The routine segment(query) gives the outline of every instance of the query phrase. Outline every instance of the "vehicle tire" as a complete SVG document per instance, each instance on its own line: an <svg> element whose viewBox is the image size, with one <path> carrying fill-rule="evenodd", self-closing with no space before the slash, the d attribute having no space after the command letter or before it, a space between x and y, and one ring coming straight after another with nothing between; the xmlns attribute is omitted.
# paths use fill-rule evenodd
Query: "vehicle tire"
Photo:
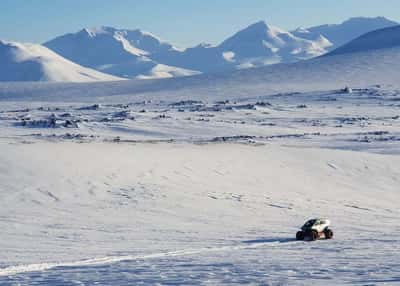
<svg viewBox="0 0 400 286"><path fill-rule="evenodd" d="M296 234L296 240L304 240L304 233L302 231L298 231Z"/></svg>
<svg viewBox="0 0 400 286"><path fill-rule="evenodd" d="M332 230L327 228L324 232L326 240L327 239L332 239L333 237L333 232Z"/></svg>
<svg viewBox="0 0 400 286"><path fill-rule="evenodd" d="M318 232L314 230L311 230L307 232L306 236L308 240L313 241L317 240L319 237Z"/></svg>

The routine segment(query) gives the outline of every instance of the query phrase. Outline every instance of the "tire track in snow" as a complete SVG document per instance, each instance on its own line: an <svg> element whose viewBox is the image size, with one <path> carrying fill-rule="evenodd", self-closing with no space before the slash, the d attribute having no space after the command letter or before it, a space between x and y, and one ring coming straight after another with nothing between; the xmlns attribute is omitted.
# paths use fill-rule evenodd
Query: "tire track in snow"
<svg viewBox="0 0 400 286"><path fill-rule="evenodd" d="M228 251L257 248L267 246L277 246L290 243L298 243L294 240L290 239L273 240L271 239L267 240L259 239L261 240L243 241L242 244L217 247L209 247L194 249L190 249L144 255L139 255L111 256L100 258L96 258L70 262L48 263L41 263L25 265L13 266L0 269L0 277L13 276L19 274L33 272L39 272L61 267L83 267L105 265L128 261L153 259L160 258L171 257L188 256L198 254Z"/></svg>

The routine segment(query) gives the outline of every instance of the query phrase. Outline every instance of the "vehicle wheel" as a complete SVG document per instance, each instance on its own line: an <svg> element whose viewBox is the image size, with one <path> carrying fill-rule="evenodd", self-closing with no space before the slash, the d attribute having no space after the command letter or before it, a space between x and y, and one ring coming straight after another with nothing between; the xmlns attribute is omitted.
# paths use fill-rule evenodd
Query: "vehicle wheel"
<svg viewBox="0 0 400 286"><path fill-rule="evenodd" d="M326 240L327 239L332 239L333 237L333 231L327 228L324 232Z"/></svg>
<svg viewBox="0 0 400 286"><path fill-rule="evenodd" d="M304 233L302 231L298 231L296 234L296 240L304 240Z"/></svg>
<svg viewBox="0 0 400 286"><path fill-rule="evenodd" d="M310 230L312 231L307 232L306 236L309 240L314 241L318 239L319 237L318 232L314 230Z"/></svg>

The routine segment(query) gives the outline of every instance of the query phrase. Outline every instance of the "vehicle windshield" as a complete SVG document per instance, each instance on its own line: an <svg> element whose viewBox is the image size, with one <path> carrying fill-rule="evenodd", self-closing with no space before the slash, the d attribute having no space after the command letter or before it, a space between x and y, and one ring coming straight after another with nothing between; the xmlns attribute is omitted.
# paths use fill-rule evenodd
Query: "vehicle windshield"
<svg viewBox="0 0 400 286"><path fill-rule="evenodd" d="M316 220L315 219L307 221L304 225L304 227L309 227L313 226L316 222Z"/></svg>

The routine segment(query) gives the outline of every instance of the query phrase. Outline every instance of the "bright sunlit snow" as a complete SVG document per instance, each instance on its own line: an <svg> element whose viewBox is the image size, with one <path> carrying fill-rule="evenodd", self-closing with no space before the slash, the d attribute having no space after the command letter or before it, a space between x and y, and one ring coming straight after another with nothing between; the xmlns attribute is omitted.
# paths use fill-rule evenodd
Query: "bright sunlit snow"
<svg viewBox="0 0 400 286"><path fill-rule="evenodd" d="M0 84L0 285L369 285L398 285L400 281L400 156L400 49L397 43L376 47L377 40L386 35L393 39L393 28L368 34L351 42L341 50L310 60L242 70L239 65L257 66L268 59L261 55L268 48L277 60L287 56L306 55L329 43L328 38L305 40L261 22L225 42L219 56L227 62L238 64L233 71L198 74L193 70L160 63L150 58L150 46L176 50L164 42L153 43L151 34L137 32L148 48L128 40L128 32L117 41L121 46L109 53L117 61L109 62L100 57L81 57L102 66L101 70L113 70L136 76L140 79L108 82L15 82L16 80L83 81L90 79L108 80L113 78L65 60L44 47L1 42L0 59L11 65L1 71L2 78L14 80ZM306 220L315 217L329 218L334 235L333 240L296 241L296 233ZM82 30L84 41L109 36L109 29ZM234 44L249 36L261 54L246 55L247 49ZM214 53L216 47L202 45L187 53ZM143 65L139 69L129 61L117 62L127 54ZM302 28L297 33L308 33Z"/></svg>

